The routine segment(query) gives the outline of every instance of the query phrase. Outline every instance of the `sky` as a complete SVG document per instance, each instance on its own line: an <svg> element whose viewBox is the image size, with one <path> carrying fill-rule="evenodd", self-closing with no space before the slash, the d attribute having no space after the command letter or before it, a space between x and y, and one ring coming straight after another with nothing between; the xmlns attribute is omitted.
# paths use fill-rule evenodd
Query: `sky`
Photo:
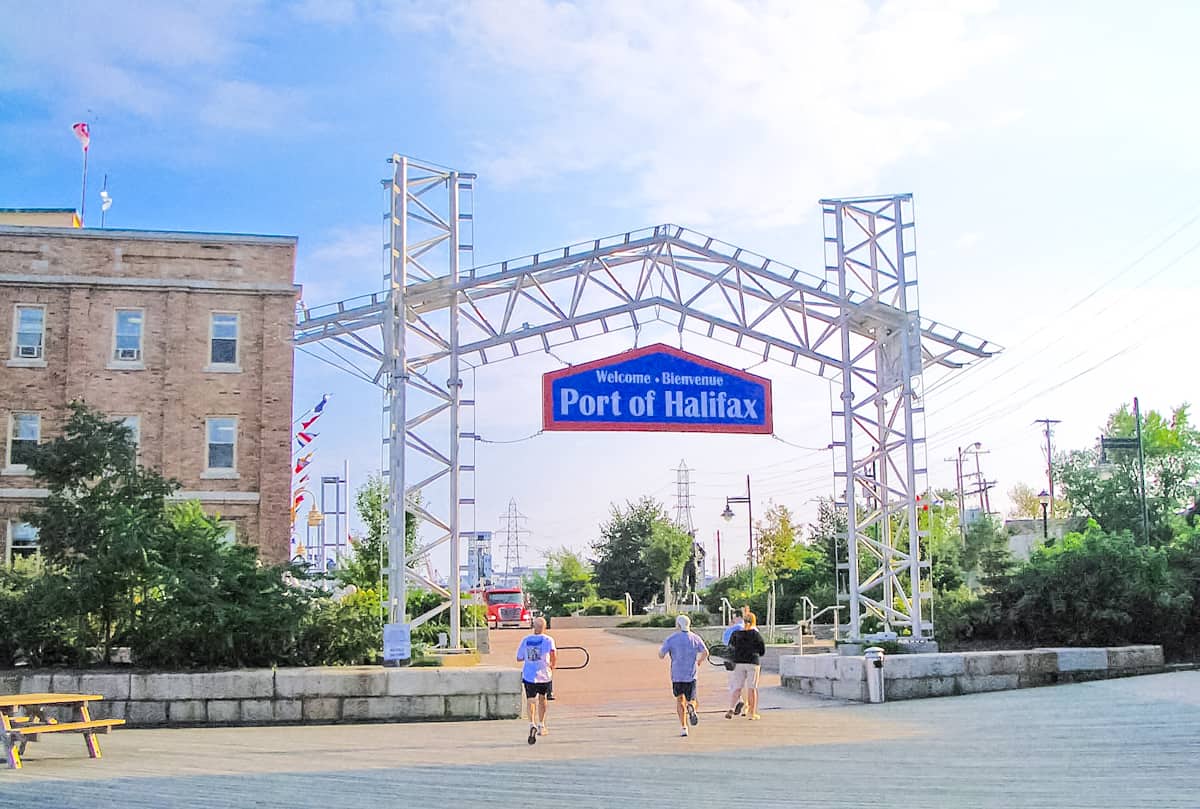
<svg viewBox="0 0 1200 809"><path fill-rule="evenodd" d="M927 387L925 424L932 487L954 486L953 456L979 442L993 509L1004 513L1012 485L1046 486L1040 418L1056 418L1055 448L1090 448L1111 411L1138 395L1144 408L1164 410L1196 399L1194 302L1200 276L1200 109L1193 102L1200 6L1185 2L854 2L835 3L704 0L437 3L336 0L85 4L0 2L0 207L73 207L80 202L80 155L70 124L87 120L92 132L86 224L96 226L103 177L114 200L108 227L297 235L297 280L309 305L335 301L380 289L385 162L394 152L479 174L473 197L478 265L664 222L678 223L815 274L823 271L819 198L912 192L915 198L921 314L1004 345L1005 352ZM727 568L746 553L746 523L720 521L725 496L742 494L749 474L756 516L775 502L810 520L816 498L833 495L828 383L800 371L767 364L754 369L775 382L776 437L565 433L541 436L540 375L564 364L544 354L484 367L476 373L475 529L496 531L511 499L526 518L521 562L537 564L549 548L587 549L614 505L651 494L674 513L679 462L691 467L693 523L713 558L719 529ZM331 474L349 461L352 487L381 467L379 391L305 354L296 354L295 413L332 392L313 457L318 473ZM629 332L569 345L557 354L572 365L634 347ZM675 340L673 330L648 330L639 340ZM702 354L715 349L697 336L683 346ZM436 553L431 563L444 576L447 560Z"/></svg>

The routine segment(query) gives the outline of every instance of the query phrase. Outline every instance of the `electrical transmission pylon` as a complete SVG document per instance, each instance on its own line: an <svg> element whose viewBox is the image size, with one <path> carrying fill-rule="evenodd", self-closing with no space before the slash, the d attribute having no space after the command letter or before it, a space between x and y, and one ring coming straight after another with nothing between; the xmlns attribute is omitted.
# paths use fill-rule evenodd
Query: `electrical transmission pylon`
<svg viewBox="0 0 1200 809"><path fill-rule="evenodd" d="M675 513L675 523L678 528L691 536L695 537L695 532L691 494L690 470L687 466L685 461L681 459L680 466L676 469L677 475L677 483Z"/></svg>
<svg viewBox="0 0 1200 809"><path fill-rule="evenodd" d="M532 533L522 524L528 518L517 510L515 499L510 499L507 510L504 514L500 515L502 526L498 532L502 538L504 550L504 566L503 581L505 586L511 586L515 572L520 566L520 557L521 549L526 544L521 541L521 536Z"/></svg>

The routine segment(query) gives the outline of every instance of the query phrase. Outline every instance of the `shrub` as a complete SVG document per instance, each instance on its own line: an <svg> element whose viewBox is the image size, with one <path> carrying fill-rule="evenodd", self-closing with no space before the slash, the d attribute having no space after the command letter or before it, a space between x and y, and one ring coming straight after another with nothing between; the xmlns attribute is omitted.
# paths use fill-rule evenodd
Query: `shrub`
<svg viewBox="0 0 1200 809"><path fill-rule="evenodd" d="M936 594L933 605L933 618L935 635L939 641L946 642L965 641L991 634L994 630L991 604L964 585L950 591Z"/></svg>
<svg viewBox="0 0 1200 809"><path fill-rule="evenodd" d="M382 658L382 637L381 604L379 596L374 590L358 590L339 599L325 599L315 602L305 621L297 647L297 661L307 665L347 665L374 664Z"/></svg>

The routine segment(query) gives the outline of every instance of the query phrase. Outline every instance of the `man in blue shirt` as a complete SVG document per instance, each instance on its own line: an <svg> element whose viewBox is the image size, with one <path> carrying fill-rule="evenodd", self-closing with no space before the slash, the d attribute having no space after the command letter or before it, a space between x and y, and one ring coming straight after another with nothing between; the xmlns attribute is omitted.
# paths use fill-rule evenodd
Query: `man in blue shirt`
<svg viewBox="0 0 1200 809"><path fill-rule="evenodd" d="M688 736L688 720L694 727L698 722L696 692L697 666L707 659L708 651L702 639L690 631L690 619L685 615L679 615L676 620L677 632L668 637L663 643L659 652L660 660L670 654L670 666L673 695L676 699L676 707L681 729L680 736L684 737Z"/></svg>
<svg viewBox="0 0 1200 809"><path fill-rule="evenodd" d="M522 678L529 711L530 725L528 742L531 746L536 743L538 735L546 735L547 694L551 684L553 673L557 660L557 651L553 638L545 634L546 618L538 616L533 623L533 634L526 636L518 647L516 655L517 660L523 662Z"/></svg>

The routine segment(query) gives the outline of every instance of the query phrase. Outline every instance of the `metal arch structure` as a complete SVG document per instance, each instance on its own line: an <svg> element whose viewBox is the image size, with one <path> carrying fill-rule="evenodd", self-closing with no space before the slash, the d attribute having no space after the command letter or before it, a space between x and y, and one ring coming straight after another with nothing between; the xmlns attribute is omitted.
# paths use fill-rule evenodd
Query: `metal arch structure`
<svg viewBox="0 0 1200 809"><path fill-rule="evenodd" d="M389 618L405 621L405 578L413 579L450 597L452 646L460 645L459 587L442 588L414 571L404 553L404 504L437 531L435 538L418 549L415 558L449 540L452 574L456 577L464 508L474 502L462 492L475 467L462 459L477 436L462 427L473 400L465 395L462 370L608 333L658 322L753 353L756 358L810 371L841 387L840 403L833 406L835 475L847 484L839 503L846 513L851 635L859 637L862 617L874 614L889 628L910 628L914 637L931 636L916 501L925 488L924 436L920 397L922 374L931 369L951 371L997 352L998 346L918 315L911 195L821 201L826 227L826 276L816 276L676 225L660 225L480 267L468 266L472 176L396 155L392 159L385 251L385 291L299 312L293 335L297 346L322 346L341 364L368 357L375 371L354 370L387 390L389 481ZM859 558L874 560L860 570Z"/></svg>

